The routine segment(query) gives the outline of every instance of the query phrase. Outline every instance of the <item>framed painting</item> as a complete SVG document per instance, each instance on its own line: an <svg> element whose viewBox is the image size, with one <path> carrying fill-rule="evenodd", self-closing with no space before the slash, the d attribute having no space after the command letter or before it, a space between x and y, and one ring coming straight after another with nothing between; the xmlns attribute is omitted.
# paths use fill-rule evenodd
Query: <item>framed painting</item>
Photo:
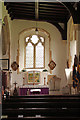
<svg viewBox="0 0 80 120"><path fill-rule="evenodd" d="M32 71L29 71L28 74L28 81L29 83L33 83L34 81L33 82L34 78L33 80L34 76Z"/></svg>
<svg viewBox="0 0 80 120"><path fill-rule="evenodd" d="M28 83L39 83L40 81L40 71L28 71Z"/></svg>
<svg viewBox="0 0 80 120"><path fill-rule="evenodd" d="M9 70L9 59L0 59L0 66L1 70Z"/></svg>
<svg viewBox="0 0 80 120"><path fill-rule="evenodd" d="M40 72L39 71L35 71L35 83L39 83L40 81Z"/></svg>

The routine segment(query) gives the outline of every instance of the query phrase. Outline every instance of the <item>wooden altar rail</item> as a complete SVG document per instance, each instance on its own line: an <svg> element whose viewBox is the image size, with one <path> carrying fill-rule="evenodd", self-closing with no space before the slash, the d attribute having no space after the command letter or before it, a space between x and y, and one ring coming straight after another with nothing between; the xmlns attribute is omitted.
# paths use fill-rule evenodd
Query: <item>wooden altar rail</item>
<svg viewBox="0 0 80 120"><path fill-rule="evenodd" d="M7 118L2 118L2 120L26 120L24 119L31 120L54 120L52 119L57 120L80 120L80 96L48 96L50 95L46 96L41 96L37 95L39 96L19 96L13 97L13 96L7 99L2 101L2 114L3 116L6 115L9 117ZM20 118L17 116L22 115L23 115L23 118ZM42 117L35 117L36 115L40 115Z"/></svg>

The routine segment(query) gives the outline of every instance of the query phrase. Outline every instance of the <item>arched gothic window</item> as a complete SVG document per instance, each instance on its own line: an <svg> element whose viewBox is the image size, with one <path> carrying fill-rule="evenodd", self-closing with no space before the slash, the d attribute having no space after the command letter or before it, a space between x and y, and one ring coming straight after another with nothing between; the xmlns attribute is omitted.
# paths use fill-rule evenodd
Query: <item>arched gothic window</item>
<svg viewBox="0 0 80 120"><path fill-rule="evenodd" d="M25 60L25 68L31 68L29 69L35 68L33 69L38 68L36 69L40 68L38 69L43 68L44 68L45 64L44 62L45 58L45 41L43 37L38 35L34 35L26 37L25 42L25 55L26 53L25 57L26 55Z"/></svg>

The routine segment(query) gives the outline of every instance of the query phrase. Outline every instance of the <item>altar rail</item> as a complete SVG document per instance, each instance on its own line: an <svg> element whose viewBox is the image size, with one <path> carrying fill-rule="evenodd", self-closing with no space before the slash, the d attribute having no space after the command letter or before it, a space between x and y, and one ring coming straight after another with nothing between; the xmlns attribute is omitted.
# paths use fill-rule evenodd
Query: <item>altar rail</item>
<svg viewBox="0 0 80 120"><path fill-rule="evenodd" d="M56 96L48 95L44 96L40 95L41 96L37 95L35 96L31 95L33 96L12 96L9 98L2 101L2 116L6 116L7 114L7 118L2 118L2 120L26 120L24 119L31 120L80 120L80 96L61 96L63 95Z"/></svg>
<svg viewBox="0 0 80 120"><path fill-rule="evenodd" d="M31 90L39 90L41 91L37 94L42 94L46 95L47 94L48 96L49 92L49 88L47 87L40 87L36 88L38 87L32 87L34 88L30 87L31 88L27 87L28 88L19 88L19 94L20 96L23 95L21 96L25 95L23 96L27 95L27 90L31 96L33 93L36 94L38 91L35 92L31 92Z"/></svg>

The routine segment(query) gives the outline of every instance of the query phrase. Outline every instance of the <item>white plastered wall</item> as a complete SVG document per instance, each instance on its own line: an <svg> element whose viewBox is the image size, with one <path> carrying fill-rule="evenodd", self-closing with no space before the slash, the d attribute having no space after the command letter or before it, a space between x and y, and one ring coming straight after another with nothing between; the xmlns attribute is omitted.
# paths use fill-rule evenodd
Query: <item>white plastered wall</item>
<svg viewBox="0 0 80 120"><path fill-rule="evenodd" d="M73 21L72 17L71 17L68 22L67 30L68 28L67 37L68 35L67 44L67 59L69 59L69 55L68 57L69 51L70 53L71 59L71 68L73 68L74 60L74 58L77 53L77 38L78 40L77 35L77 30L75 30L75 23L74 25ZM69 40L70 42L70 51L69 50Z"/></svg>
<svg viewBox="0 0 80 120"><path fill-rule="evenodd" d="M53 74L59 76L57 77L61 78L61 87L65 86L66 82L65 72L66 62L66 52L67 54L66 48L67 44L66 41L63 41L60 33L58 29L53 25L49 23L45 22L38 22L37 25L38 25L37 27L45 30L50 34L51 41L50 45L50 49L52 52L52 59L55 61L56 65L55 69L52 72ZM11 63L16 60L18 45L19 35L21 31L26 29L29 28L36 27L36 22L35 21L21 20L15 20L15 18L12 22L9 17L10 36L10 49L11 49L10 53L11 51L10 55ZM23 83L22 74L17 74L17 71L12 71L11 79L12 79L12 86L14 86L13 84L16 80L17 84L18 82L17 86L21 85ZM46 68L48 68L48 61L50 60L45 59L46 63L45 69ZM49 45L47 41L46 44L47 47ZM49 54L48 52L47 55ZM7 13L6 14L7 16Z"/></svg>

